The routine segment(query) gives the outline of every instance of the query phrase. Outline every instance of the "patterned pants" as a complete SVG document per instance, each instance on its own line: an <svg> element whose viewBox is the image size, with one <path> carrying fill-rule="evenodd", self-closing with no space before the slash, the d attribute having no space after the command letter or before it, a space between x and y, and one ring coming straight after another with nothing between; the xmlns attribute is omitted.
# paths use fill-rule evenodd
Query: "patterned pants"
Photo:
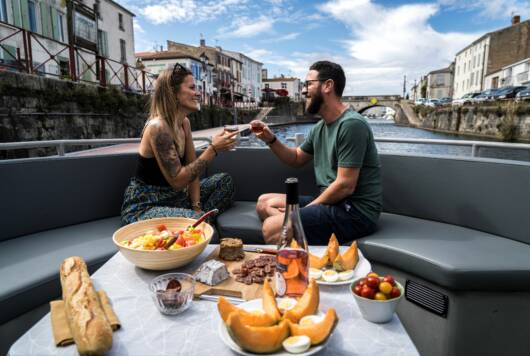
<svg viewBox="0 0 530 356"><path fill-rule="evenodd" d="M152 218L173 216L174 217L183 217L196 219L202 215L191 209L191 204L187 189L180 191L175 191L171 186L160 186L148 185L134 176L125 191L121 214L122 224L129 224L140 220L144 220ZM225 173L219 173L200 180L200 198L202 210L206 211L217 208L221 214L230 207L233 201L234 191L234 185L232 177Z"/></svg>

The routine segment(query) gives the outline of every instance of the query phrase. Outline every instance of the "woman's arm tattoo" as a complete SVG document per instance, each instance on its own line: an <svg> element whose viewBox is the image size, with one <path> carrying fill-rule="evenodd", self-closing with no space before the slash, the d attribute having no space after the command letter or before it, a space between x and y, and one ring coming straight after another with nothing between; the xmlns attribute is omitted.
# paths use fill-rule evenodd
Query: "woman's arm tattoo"
<svg viewBox="0 0 530 356"><path fill-rule="evenodd" d="M163 131L156 133L155 144L156 150L159 156L160 163L162 167L171 178L176 178L182 166L180 160L178 156L177 150L172 137L169 133Z"/></svg>
<svg viewBox="0 0 530 356"><path fill-rule="evenodd" d="M207 162L204 160L199 158L194 161L188 165L186 166L189 170L190 174L189 180L190 178L190 182L194 180L200 176L205 170L207 166Z"/></svg>

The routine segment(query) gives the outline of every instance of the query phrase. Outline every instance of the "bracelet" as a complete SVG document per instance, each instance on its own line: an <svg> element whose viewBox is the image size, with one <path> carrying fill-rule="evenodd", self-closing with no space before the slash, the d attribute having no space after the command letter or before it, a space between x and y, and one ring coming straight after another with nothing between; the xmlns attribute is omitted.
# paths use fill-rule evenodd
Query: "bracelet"
<svg viewBox="0 0 530 356"><path fill-rule="evenodd" d="M191 206L193 208L201 209L200 204L200 202L195 202L197 203L192 203Z"/></svg>
<svg viewBox="0 0 530 356"><path fill-rule="evenodd" d="M276 142L277 141L277 137L275 135L271 141L266 144L269 146L270 146Z"/></svg>
<svg viewBox="0 0 530 356"><path fill-rule="evenodd" d="M211 146L214 151L216 157L218 154L217 150L216 150L214 145L210 143L209 146L210 148Z"/></svg>

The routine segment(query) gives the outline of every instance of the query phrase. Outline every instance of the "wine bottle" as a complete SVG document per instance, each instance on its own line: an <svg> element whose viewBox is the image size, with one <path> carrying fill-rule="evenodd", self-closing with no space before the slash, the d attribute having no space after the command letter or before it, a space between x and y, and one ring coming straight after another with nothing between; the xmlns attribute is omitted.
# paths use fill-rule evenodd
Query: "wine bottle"
<svg viewBox="0 0 530 356"><path fill-rule="evenodd" d="M276 294L281 297L286 296L296 297L302 295L307 287L308 283L308 246L301 220L300 213L298 191L298 178L289 178L285 180L286 188L286 206L284 219L280 234L278 245L276 269Z"/></svg>

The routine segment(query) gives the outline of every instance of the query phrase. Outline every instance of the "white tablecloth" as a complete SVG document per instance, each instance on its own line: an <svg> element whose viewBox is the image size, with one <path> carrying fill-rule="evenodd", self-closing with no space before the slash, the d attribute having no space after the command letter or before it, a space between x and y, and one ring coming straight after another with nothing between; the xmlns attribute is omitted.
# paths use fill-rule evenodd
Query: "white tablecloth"
<svg viewBox="0 0 530 356"><path fill-rule="evenodd" d="M151 280L156 276L167 272L147 271L136 267L126 260L121 254L117 253L92 276L96 289L104 289L110 297L113 307L120 319L122 328L114 333L113 347L109 355L209 355L216 356L234 354L223 342L218 334L220 319L215 302L199 300L194 302L188 310L176 316L166 316L159 313L152 300L148 287ZM325 350L319 354L334 355L376 355L380 356L417 355L418 353L396 314L391 322L384 324L374 324L363 319L347 285L345 286L320 286L321 305L335 307L340 320ZM56 347L53 342L50 318L49 313L13 344L9 352L9 356L52 355L77 355L75 345L64 347ZM192 263L179 271L192 272L210 254L215 246L208 246L206 250ZM311 247L311 251L320 252L322 247Z"/></svg>

